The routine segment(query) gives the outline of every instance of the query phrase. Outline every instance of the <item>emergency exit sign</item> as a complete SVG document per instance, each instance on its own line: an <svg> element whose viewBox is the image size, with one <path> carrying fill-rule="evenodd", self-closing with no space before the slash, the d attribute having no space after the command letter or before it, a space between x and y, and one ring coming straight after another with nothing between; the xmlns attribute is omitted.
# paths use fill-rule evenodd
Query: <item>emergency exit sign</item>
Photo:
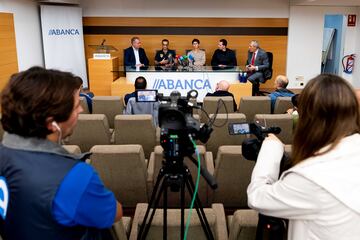
<svg viewBox="0 0 360 240"><path fill-rule="evenodd" d="M348 15L348 21L347 26L349 26L354 27L356 24L356 15Z"/></svg>

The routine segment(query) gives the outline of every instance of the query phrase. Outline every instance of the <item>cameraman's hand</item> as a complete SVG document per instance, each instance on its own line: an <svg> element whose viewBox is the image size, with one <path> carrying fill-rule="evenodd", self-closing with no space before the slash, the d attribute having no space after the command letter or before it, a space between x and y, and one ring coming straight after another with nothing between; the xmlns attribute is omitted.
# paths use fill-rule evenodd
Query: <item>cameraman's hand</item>
<svg viewBox="0 0 360 240"><path fill-rule="evenodd" d="M267 135L269 136L264 139L267 140L273 140L278 141L282 143L281 140L274 134L270 133Z"/></svg>

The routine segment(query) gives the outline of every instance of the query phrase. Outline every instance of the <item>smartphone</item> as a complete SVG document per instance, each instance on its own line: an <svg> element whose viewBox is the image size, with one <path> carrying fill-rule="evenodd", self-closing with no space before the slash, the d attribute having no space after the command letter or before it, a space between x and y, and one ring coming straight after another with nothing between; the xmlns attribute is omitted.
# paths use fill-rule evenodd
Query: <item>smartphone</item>
<svg viewBox="0 0 360 240"><path fill-rule="evenodd" d="M250 124L248 123L230 123L228 126L229 134L232 135L239 135L250 134L251 132L250 128Z"/></svg>
<svg viewBox="0 0 360 240"><path fill-rule="evenodd" d="M157 90L136 90L136 101L139 102L154 102L158 101L158 94Z"/></svg>

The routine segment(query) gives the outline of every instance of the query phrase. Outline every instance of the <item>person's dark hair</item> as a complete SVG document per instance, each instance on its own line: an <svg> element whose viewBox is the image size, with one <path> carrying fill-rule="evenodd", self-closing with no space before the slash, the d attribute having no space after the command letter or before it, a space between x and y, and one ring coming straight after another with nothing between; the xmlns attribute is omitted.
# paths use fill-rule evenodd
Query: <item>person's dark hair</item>
<svg viewBox="0 0 360 240"><path fill-rule="evenodd" d="M292 166L310 157L326 153L333 149L340 141L343 137L360 132L360 121L359 104L355 93L351 86L343 79L339 76L327 74L323 74L316 77L307 83L300 95L299 100L299 119L296 127L293 144L292 159ZM320 153L319 150L328 145L330 147Z"/></svg>
<svg viewBox="0 0 360 240"><path fill-rule="evenodd" d="M219 43L220 42L222 42L222 43L226 48L227 44L227 40L225 39L220 39Z"/></svg>
<svg viewBox="0 0 360 240"><path fill-rule="evenodd" d="M196 43L200 44L200 40L195 38L195 39L192 40L192 44L194 44L194 42L198 42Z"/></svg>
<svg viewBox="0 0 360 240"><path fill-rule="evenodd" d="M79 89L82 83L81 79L68 72L63 72L55 70L47 70L41 67L33 67L25 71L12 75L8 83L2 92L1 97L1 102L2 114L1 121L5 131L25 137L33 137L44 138L52 132L47 129L47 120L51 117L54 121L61 122L68 120L74 107L74 92Z"/></svg>
<svg viewBox="0 0 360 240"><path fill-rule="evenodd" d="M140 76L136 78L135 83L134 85L136 90L139 89L146 89L147 84L146 79L142 76Z"/></svg>
<svg viewBox="0 0 360 240"><path fill-rule="evenodd" d="M167 42L169 45L169 40L168 39L164 39L163 38L162 43L165 42Z"/></svg>

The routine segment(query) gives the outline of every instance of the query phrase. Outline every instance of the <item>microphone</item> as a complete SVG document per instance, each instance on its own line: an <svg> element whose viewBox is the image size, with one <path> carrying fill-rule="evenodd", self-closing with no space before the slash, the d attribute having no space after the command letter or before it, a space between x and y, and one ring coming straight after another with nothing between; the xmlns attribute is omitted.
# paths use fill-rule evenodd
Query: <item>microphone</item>
<svg viewBox="0 0 360 240"><path fill-rule="evenodd" d="M104 46L104 44L106 40L107 39L103 39L102 44L101 42L101 46Z"/></svg>

